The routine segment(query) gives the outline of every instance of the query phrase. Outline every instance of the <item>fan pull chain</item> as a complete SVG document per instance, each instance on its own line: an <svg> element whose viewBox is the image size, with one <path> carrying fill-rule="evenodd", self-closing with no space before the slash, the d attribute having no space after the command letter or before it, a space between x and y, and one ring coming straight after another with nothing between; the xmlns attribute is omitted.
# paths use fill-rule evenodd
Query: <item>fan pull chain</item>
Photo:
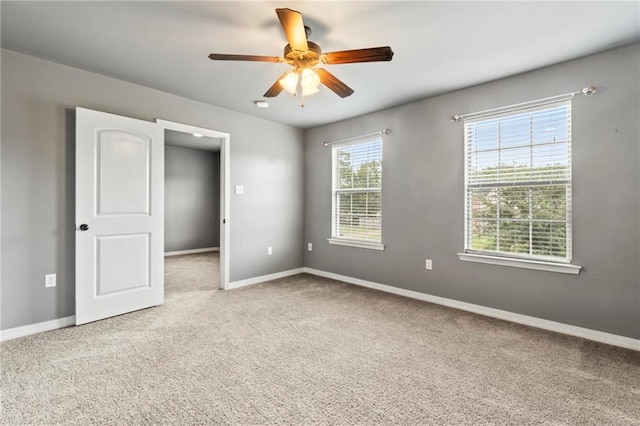
<svg viewBox="0 0 640 426"><path fill-rule="evenodd" d="M304 100L302 82L302 73L300 72L298 72L298 77L296 85L296 95L299 94L300 94L301 103L301 107L304 107Z"/></svg>

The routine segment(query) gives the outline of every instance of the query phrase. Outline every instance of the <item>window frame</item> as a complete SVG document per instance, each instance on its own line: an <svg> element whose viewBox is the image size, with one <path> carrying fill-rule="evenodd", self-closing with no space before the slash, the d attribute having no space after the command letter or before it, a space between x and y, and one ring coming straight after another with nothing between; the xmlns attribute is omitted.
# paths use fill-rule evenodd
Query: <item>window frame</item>
<svg viewBox="0 0 640 426"><path fill-rule="evenodd" d="M381 135L377 135L359 138L345 142L331 144L331 237L327 239L330 244L362 248L376 250L384 250L382 234L382 201L383 157L384 143ZM349 146L354 146L371 143L372 142L380 142L380 188L355 188L357 193L376 193L380 194L380 223L379 227L380 235L380 239L376 240L349 238L338 236L338 224L340 219L339 204L338 198L340 193L354 193L354 188L348 189L338 189L339 180L338 155L339 150Z"/></svg>
<svg viewBox="0 0 640 426"><path fill-rule="evenodd" d="M571 208L572 194L572 160L571 156L572 140L572 109L571 96L566 96L521 104L511 107L505 107L490 111L465 116L464 129L464 247L463 253L458 253L460 260L506 266L576 274L580 271L581 267L571 264L572 258L572 212ZM513 117L523 114L549 110L559 107L567 107L566 119L567 131L567 168L568 178L556 181L552 178L538 179L531 179L530 185L523 184L522 186L507 183L495 182L488 186L500 189L519 187L526 188L536 184L560 185L565 187L565 206L566 210L564 220L566 244L564 257L531 254L532 234L527 239L530 249L530 253L513 253L499 250L499 244L496 251L488 250L480 250L472 247L472 233L471 228L473 224L472 206L474 190L483 189L482 184L472 183L469 175L472 170L470 163L472 151L469 126L492 120ZM513 147L501 147L499 143L495 149L499 156ZM535 145L531 135L524 147L528 147L533 152ZM529 225L530 229L536 221L530 212L526 221ZM496 221L499 222L499 212L496 212ZM500 173L500 163L496 170Z"/></svg>

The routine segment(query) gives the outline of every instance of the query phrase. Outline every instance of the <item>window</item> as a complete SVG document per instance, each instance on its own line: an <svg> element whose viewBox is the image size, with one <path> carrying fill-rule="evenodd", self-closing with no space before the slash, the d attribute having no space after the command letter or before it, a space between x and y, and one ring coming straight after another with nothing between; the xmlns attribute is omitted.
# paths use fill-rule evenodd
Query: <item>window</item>
<svg viewBox="0 0 640 426"><path fill-rule="evenodd" d="M502 110L498 113L465 119L465 253L532 261L566 263L571 262L571 100L566 100L509 110Z"/></svg>
<svg viewBox="0 0 640 426"><path fill-rule="evenodd" d="M330 243L382 250L381 237L382 206L381 202L382 162L382 139L378 136L350 143L332 146L332 236L329 240Z"/></svg>

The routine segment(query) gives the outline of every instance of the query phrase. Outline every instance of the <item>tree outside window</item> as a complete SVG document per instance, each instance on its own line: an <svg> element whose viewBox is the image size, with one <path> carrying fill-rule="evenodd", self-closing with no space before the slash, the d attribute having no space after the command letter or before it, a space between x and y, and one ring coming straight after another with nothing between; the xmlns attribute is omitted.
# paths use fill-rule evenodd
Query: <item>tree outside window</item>
<svg viewBox="0 0 640 426"><path fill-rule="evenodd" d="M359 241L376 242L381 242L381 230L382 208L381 200L382 156L382 141L378 138L371 140L334 147L334 203L333 238Z"/></svg>
<svg viewBox="0 0 640 426"><path fill-rule="evenodd" d="M466 161L465 189L466 203L465 221L466 231L465 251L564 261L571 259L571 166L570 158L571 132L571 106L569 101L557 103L473 120L465 121Z"/></svg>

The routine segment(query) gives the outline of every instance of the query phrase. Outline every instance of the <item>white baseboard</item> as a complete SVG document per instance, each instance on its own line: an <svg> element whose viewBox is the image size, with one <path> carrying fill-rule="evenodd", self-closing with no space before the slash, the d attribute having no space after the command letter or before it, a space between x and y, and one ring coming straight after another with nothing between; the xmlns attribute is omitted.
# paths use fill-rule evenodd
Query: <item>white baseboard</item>
<svg viewBox="0 0 640 426"><path fill-rule="evenodd" d="M305 267L303 272L377 290L462 310L538 328L582 338L619 347L640 351L640 340L562 323L547 320L497 309L413 291L364 280L324 271Z"/></svg>
<svg viewBox="0 0 640 426"><path fill-rule="evenodd" d="M4 341L26 336L43 332L71 326L75 324L75 315L67 317L48 321L14 328L0 331L0 341Z"/></svg>
<svg viewBox="0 0 640 426"><path fill-rule="evenodd" d="M583 338L598 342L633 350L640 351L640 340L585 328L547 320L483 306L404 289L324 271L311 268L304 267L229 283L229 290L303 273L307 273L385 292L462 310L551 331ZM63 318L14 328L0 331L0 342L34 334L75 325L75 315Z"/></svg>
<svg viewBox="0 0 640 426"><path fill-rule="evenodd" d="M206 248L193 249L165 252L164 255L165 257L183 255L188 254L192 254L210 252L219 251L219 247L208 247Z"/></svg>
<svg viewBox="0 0 640 426"><path fill-rule="evenodd" d="M296 275L305 272L305 268L298 268L289 270L271 274L255 277L238 281L230 282L227 288L229 290L247 286L263 282Z"/></svg>
<svg viewBox="0 0 640 426"><path fill-rule="evenodd" d="M48 331L75 325L75 315L59 319L33 324L0 331L0 341L4 341ZM243 280L229 283L227 290L234 289L259 283L272 280L300 274L304 272L304 268L291 269L293 270L284 271L267 275L255 277ZM179 253L183 255L188 253ZM197 250L205 250L205 249L196 249ZM212 250L206 249L207 252ZM196 251L199 253L204 251Z"/></svg>

